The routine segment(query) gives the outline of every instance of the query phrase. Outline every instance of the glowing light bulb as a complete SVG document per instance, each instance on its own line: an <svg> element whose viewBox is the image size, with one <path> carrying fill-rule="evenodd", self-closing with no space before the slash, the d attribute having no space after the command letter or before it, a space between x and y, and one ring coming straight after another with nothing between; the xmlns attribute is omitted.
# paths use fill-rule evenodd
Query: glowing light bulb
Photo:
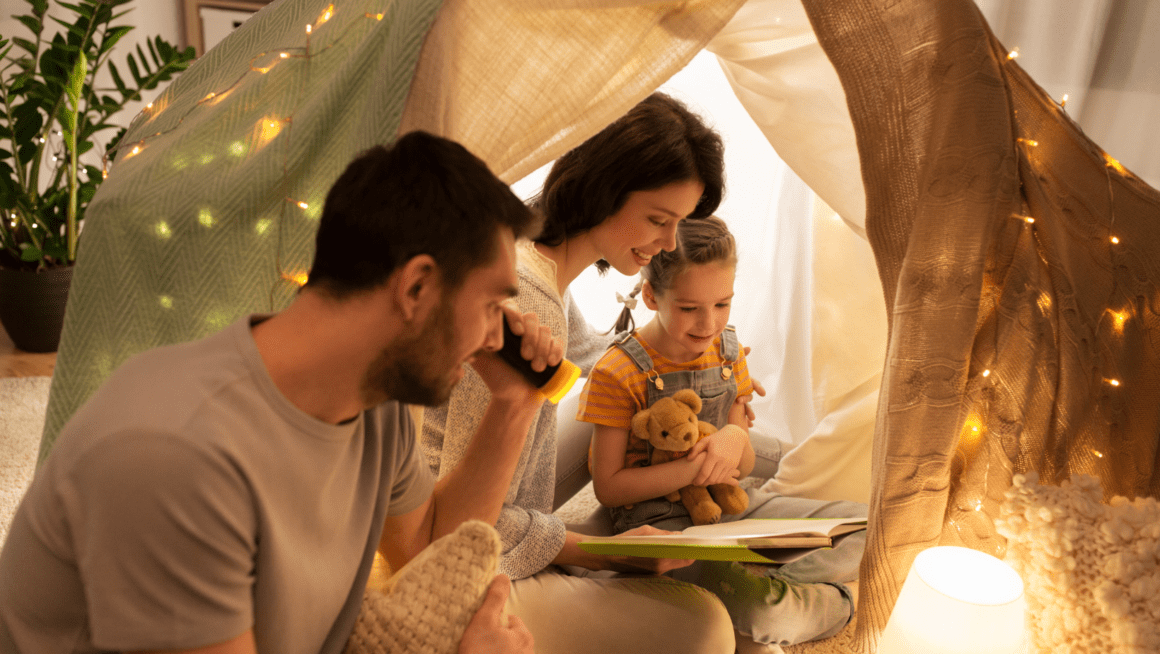
<svg viewBox="0 0 1160 654"><path fill-rule="evenodd" d="M988 377L991 373L992 372L988 369L987 369L983 371L982 375L984 378Z"/></svg>
<svg viewBox="0 0 1160 654"><path fill-rule="evenodd" d="M162 308L168 309L172 309L173 305L173 298L167 295L161 295L159 298L159 303Z"/></svg>
<svg viewBox="0 0 1160 654"><path fill-rule="evenodd" d="M39 142L42 144L46 143L46 139L43 137L39 137Z"/></svg>
<svg viewBox="0 0 1160 654"><path fill-rule="evenodd" d="M139 153L141 149L140 146L134 146L134 148L132 149L130 154L134 155Z"/></svg>
<svg viewBox="0 0 1160 654"><path fill-rule="evenodd" d="M289 53L284 52L280 53L280 59L285 59L289 57L291 55L287 54Z"/></svg>
<svg viewBox="0 0 1160 654"><path fill-rule="evenodd" d="M1010 60L1016 59L1019 55L1019 49L1020 48L1016 47L1008 53L1007 58Z"/></svg>
<svg viewBox="0 0 1160 654"><path fill-rule="evenodd" d="M305 29L305 30L307 34L311 34L312 30L312 25L308 24Z"/></svg>
<svg viewBox="0 0 1160 654"><path fill-rule="evenodd" d="M308 203L301 201L297 203L297 206L301 208L302 209L308 209L309 207Z"/></svg>
<svg viewBox="0 0 1160 654"><path fill-rule="evenodd" d="M326 22L333 16L334 6L333 4L329 4L319 17L316 23L320 25Z"/></svg>
<svg viewBox="0 0 1160 654"><path fill-rule="evenodd" d="M1121 385L1120 381L1116 379L1108 379L1107 382L1108 383L1112 386L1117 387Z"/></svg>
<svg viewBox="0 0 1160 654"><path fill-rule="evenodd" d="M1110 239L1110 240L1112 244L1118 244L1120 241L1119 237L1113 236Z"/></svg>
<svg viewBox="0 0 1160 654"><path fill-rule="evenodd" d="M199 223L206 228L210 228L216 223L211 211L207 208L203 208L199 210L198 219Z"/></svg>
<svg viewBox="0 0 1160 654"><path fill-rule="evenodd" d="M1099 458L1103 458L1104 454L1101 452L1097 450L1092 450L1093 454L1095 454L1095 456Z"/></svg>
<svg viewBox="0 0 1160 654"><path fill-rule="evenodd" d="M380 12L380 13L375 14L375 16L376 20L381 21L383 17L384 14Z"/></svg>
<svg viewBox="0 0 1160 654"><path fill-rule="evenodd" d="M159 221L155 226L155 232L157 236L163 239L168 239L172 234L170 226L164 221Z"/></svg>
<svg viewBox="0 0 1160 654"><path fill-rule="evenodd" d="M1112 168L1121 174L1126 174L1127 172L1126 168L1117 160L1106 153L1103 154L1107 166Z"/></svg>
<svg viewBox="0 0 1160 654"><path fill-rule="evenodd" d="M294 283L301 287L307 283L308 279L308 273L304 271L301 271L289 274L285 273L282 274L282 278L286 280Z"/></svg>
<svg viewBox="0 0 1160 654"><path fill-rule="evenodd" d="M1062 97L1060 104L1064 108L1069 98L1069 94L1065 93Z"/></svg>
<svg viewBox="0 0 1160 654"><path fill-rule="evenodd" d="M1018 138L1017 141L1024 143L1032 147L1035 147L1039 145L1038 141L1031 139Z"/></svg>
<svg viewBox="0 0 1160 654"><path fill-rule="evenodd" d="M150 102L146 105L146 109L151 109L154 103Z"/></svg>

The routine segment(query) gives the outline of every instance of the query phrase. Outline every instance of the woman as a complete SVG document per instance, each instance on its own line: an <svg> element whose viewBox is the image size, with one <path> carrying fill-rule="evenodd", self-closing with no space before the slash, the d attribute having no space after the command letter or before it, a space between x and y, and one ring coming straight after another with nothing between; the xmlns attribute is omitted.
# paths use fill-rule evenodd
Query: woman
<svg viewBox="0 0 1160 654"><path fill-rule="evenodd" d="M594 331L583 319L568 293L568 285L591 265L633 276L657 253L675 249L678 221L709 217L721 201L724 182L723 144L719 136L678 101L656 92L592 138L556 160L534 205L544 214L545 226L538 239L517 244L520 309L534 312L566 346L566 356L587 373L612 338ZM529 432L522 457L496 526L504 545L499 570L514 579L510 610L523 619L535 637L538 652L735 651L729 616L713 597L699 588L664 577L608 578L615 571L664 572L690 562L591 555L577 548L582 535L569 531L552 512L556 473L556 407L546 403ZM440 477L455 467L475 432L489 395L477 375L469 370L446 405L425 411L422 443L433 471ZM569 566L574 575L552 566ZM604 578L591 578L594 571L604 572Z"/></svg>

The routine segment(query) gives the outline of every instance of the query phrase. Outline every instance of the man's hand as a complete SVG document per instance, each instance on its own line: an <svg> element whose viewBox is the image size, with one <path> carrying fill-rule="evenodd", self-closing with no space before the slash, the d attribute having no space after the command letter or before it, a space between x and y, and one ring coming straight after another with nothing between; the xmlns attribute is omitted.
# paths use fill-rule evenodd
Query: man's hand
<svg viewBox="0 0 1160 654"><path fill-rule="evenodd" d="M534 654L534 644L532 635L519 617L507 615L504 610L511 588L511 581L506 575L497 575L489 587L483 603L466 628L458 649L459 654Z"/></svg>
<svg viewBox="0 0 1160 654"><path fill-rule="evenodd" d="M512 332L521 338L521 355L530 362L533 370L542 371L550 365L558 365L563 358L564 350L562 342L552 337L550 329L540 323L537 315L533 312L521 313L514 301L510 300L500 304ZM493 397L520 401L528 398L534 389L521 374L494 354L478 355L472 365L488 387Z"/></svg>
<svg viewBox="0 0 1160 654"><path fill-rule="evenodd" d="M729 425L698 441L689 451L688 458L695 463L698 457L702 457L699 470L692 483L697 486L704 486L723 483L737 485L740 474L738 467L748 441L748 433L735 425Z"/></svg>

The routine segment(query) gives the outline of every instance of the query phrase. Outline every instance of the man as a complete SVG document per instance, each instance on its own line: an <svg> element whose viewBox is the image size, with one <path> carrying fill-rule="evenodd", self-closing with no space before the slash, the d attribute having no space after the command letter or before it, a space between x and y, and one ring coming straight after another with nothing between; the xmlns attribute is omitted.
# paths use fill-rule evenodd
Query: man
<svg viewBox="0 0 1160 654"><path fill-rule="evenodd" d="M530 314L522 315L505 302L516 293L514 239L538 228L532 213L480 161L457 144L420 132L401 137L390 149L374 148L353 161L329 192L317 235L315 259L309 280L289 308L272 316L249 316L207 339L148 351L127 361L67 424L18 511L0 561L0 652L176 651L224 654L341 652L357 616L376 546L395 569L468 518L494 524L540 399L519 375L492 355L502 344L501 318L506 314L535 369L560 362L562 348ZM494 397L462 466L435 484L417 445L409 411L402 403L438 404L446 400L468 362L486 379ZM502 615L508 580L498 577L462 642L465 654L473 644L530 653L532 638L520 622Z"/></svg>

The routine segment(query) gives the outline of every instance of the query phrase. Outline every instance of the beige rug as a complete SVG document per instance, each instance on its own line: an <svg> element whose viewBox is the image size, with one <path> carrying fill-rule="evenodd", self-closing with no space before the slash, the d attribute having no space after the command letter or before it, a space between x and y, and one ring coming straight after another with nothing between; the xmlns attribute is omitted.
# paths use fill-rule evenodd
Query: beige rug
<svg viewBox="0 0 1160 654"><path fill-rule="evenodd" d="M51 377L24 377L20 378L0 378L0 544L6 539L10 522L21 499L32 480L44 421Z"/></svg>

